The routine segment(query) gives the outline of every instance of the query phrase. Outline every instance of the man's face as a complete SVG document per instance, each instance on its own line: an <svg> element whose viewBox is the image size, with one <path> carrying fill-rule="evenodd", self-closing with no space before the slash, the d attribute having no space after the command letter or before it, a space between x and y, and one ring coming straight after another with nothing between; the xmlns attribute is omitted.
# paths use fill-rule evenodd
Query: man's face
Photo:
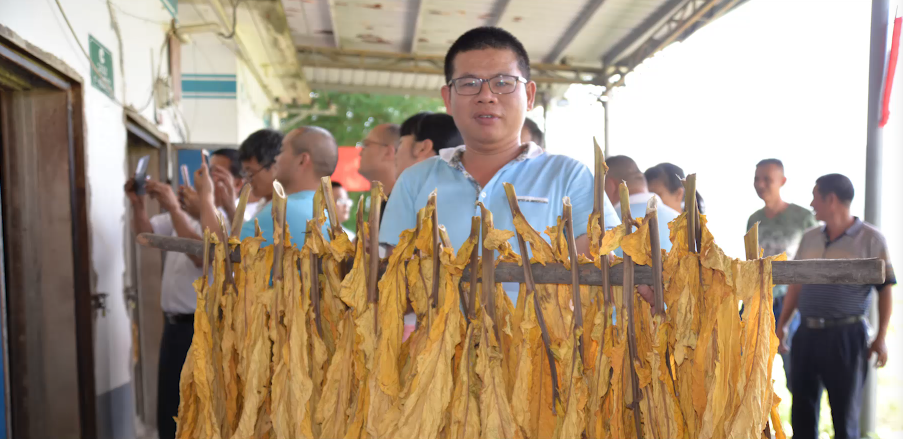
<svg viewBox="0 0 903 439"><path fill-rule="evenodd" d="M766 201L775 199L780 196L780 190L786 181L783 171L779 166L771 164L759 166L755 170L754 186L759 198Z"/></svg>
<svg viewBox="0 0 903 439"><path fill-rule="evenodd" d="M346 221L350 218L350 211L353 203L345 189L341 187L334 187L332 189L336 207L336 212L339 222L342 223Z"/></svg>
<svg viewBox="0 0 903 439"><path fill-rule="evenodd" d="M244 178L251 186L253 195L258 198L271 198L273 187L274 176L273 167L264 168L258 163L257 159L252 157L251 159L242 162L242 173Z"/></svg>
<svg viewBox="0 0 903 439"><path fill-rule="evenodd" d="M280 151L275 160L275 178L283 184L291 184L295 179L299 172L299 168L304 160L309 160L307 153L297 154L291 143L294 137L290 135L285 137Z"/></svg>
<svg viewBox="0 0 903 439"><path fill-rule="evenodd" d="M359 173L364 176L372 179L372 176L382 168L395 166L395 145L388 139L381 126L378 126L370 131L362 142L359 153L360 157Z"/></svg>
<svg viewBox="0 0 903 439"><path fill-rule="evenodd" d="M815 213L815 217L817 221L826 221L832 212L832 201L837 198L832 195L822 196L817 185L813 188L813 199L810 205L813 209Z"/></svg>
<svg viewBox="0 0 903 439"><path fill-rule="evenodd" d="M463 96L458 94L453 86L443 86L442 93L447 112L453 116L466 144L476 143L486 145L501 143L518 143L526 112L533 107L536 88L535 83L517 84L515 91L509 94L494 94L489 89L489 85L484 82L479 93L471 96ZM490 79L501 74L517 76L524 76L517 65L517 57L513 51L505 49L485 49L458 53L454 59L452 79L467 77Z"/></svg>
<svg viewBox="0 0 903 439"><path fill-rule="evenodd" d="M212 155L210 158L210 165L211 169L217 167L222 169L231 174L231 168L232 164L230 158L220 155ZM233 180L234 185L233 187L237 195L240 192L243 182L241 178L235 178L233 174Z"/></svg>

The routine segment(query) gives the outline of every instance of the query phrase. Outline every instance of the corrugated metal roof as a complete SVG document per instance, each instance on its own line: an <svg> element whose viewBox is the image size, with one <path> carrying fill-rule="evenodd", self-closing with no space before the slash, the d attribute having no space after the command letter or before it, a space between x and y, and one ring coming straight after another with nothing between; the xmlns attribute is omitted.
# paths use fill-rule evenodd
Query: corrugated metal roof
<svg viewBox="0 0 903 439"><path fill-rule="evenodd" d="M378 88L380 92L416 93L437 90L445 80L441 75L441 57L456 38L471 28L487 25L497 25L513 33L522 41L534 64L546 61L548 66L559 68L561 63L597 69L592 74L564 73L567 78L603 83L609 73L603 73L602 67L625 67L613 65L622 59L636 63L637 56L628 57L648 39L656 37L668 42L685 38L707 18L715 18L744 0L389 0L281 0L294 41L302 54L318 48L333 49L328 53L315 53L316 57L302 58L303 73L311 87L364 91L366 87ZM552 81L560 83L561 72L543 70ZM693 27L667 26L680 20L687 20ZM362 52L381 54L365 63ZM707 16L693 13L706 7ZM395 58L395 55L408 55L417 59ZM678 35L669 39L668 31ZM611 64L604 66L603 58Z"/></svg>

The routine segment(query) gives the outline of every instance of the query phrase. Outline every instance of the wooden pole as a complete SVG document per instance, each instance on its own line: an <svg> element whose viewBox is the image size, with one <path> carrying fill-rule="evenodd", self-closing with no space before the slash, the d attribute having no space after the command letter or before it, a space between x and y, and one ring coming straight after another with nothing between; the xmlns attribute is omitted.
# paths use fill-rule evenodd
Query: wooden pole
<svg viewBox="0 0 903 439"><path fill-rule="evenodd" d="M834 259L776 261L772 263L773 282L777 285L801 284L842 285L870 285L885 283L885 262L875 257L866 259ZM202 241L190 239L144 233L137 236L136 241L143 246L168 251L184 253L200 257L204 255L204 245ZM570 284L572 273L561 264L557 263L538 264L531 264L531 271L534 284ZM523 267L517 263L503 262L496 265L494 270L489 271L493 284L501 282L525 283ZM590 264L582 264L578 266L581 285L603 286L602 271ZM647 266L636 266L634 270L634 280L636 284L653 285L652 269ZM610 267L610 283L617 284L623 282L623 263ZM242 261L238 248L232 251L231 259L233 263ZM461 280L469 282L471 278L471 269L466 267ZM385 263L381 263L376 267L379 275L385 270Z"/></svg>
<svg viewBox="0 0 903 439"><path fill-rule="evenodd" d="M663 276L662 272L663 268L659 227L659 221L657 213L657 198L654 196L648 200L645 221L648 225L652 260L653 290L653 313L663 315L665 311L663 287Z"/></svg>
<svg viewBox="0 0 903 439"><path fill-rule="evenodd" d="M368 300L371 304L374 310L374 328L378 328L378 290L377 285L379 273L379 266L380 260L379 253L378 240L380 217L380 207L383 194L382 184L374 179L371 183L371 190L369 220L369 262L367 276L367 286Z"/></svg>
<svg viewBox="0 0 903 439"><path fill-rule="evenodd" d="M568 247L571 277L571 285L572 297L574 305L574 320L573 324L575 333L579 330L580 334L575 343L575 348L579 353L581 361L585 363L584 353L583 348L585 340L582 331L584 325L583 318L583 311L582 298L580 292L579 264L575 240L575 232L573 224L572 206L568 197L565 197L563 201L563 211L564 223L566 228L565 237Z"/></svg>

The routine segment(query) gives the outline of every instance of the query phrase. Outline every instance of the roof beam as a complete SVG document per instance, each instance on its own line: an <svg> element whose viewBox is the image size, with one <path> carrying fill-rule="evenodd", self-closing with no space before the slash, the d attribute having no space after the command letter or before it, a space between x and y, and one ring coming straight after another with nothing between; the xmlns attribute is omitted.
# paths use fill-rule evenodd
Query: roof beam
<svg viewBox="0 0 903 439"><path fill-rule="evenodd" d="M322 47L302 46L297 50L299 62L305 67L381 71L407 73L416 73L432 75L444 75L442 56L408 54L403 53L357 50L346 50ZM596 68L586 68L556 64L531 64L532 78L536 83L570 84L576 83L589 84L600 84L604 69Z"/></svg>
<svg viewBox="0 0 903 439"><path fill-rule="evenodd" d="M615 83L608 87L607 92L616 87L624 86L626 75L633 70L646 59L674 42L685 38L691 32L709 23L714 19L738 5L741 0L692 0L677 11L664 23L659 27L635 50L628 55L617 61L621 68L615 73L620 76Z"/></svg>
<svg viewBox="0 0 903 439"><path fill-rule="evenodd" d="M416 53L419 36L421 25L423 19L422 14L424 10L424 4L425 0L414 0L416 4L414 7L414 21L412 26L410 38L409 53Z"/></svg>
<svg viewBox="0 0 903 439"><path fill-rule="evenodd" d="M550 52L544 59L544 63L556 63L576 37L583 29L606 0L589 0L572 22Z"/></svg>
<svg viewBox="0 0 903 439"><path fill-rule="evenodd" d="M613 48L603 55L602 60L603 65L611 65L620 60L623 54L634 46L640 43L644 37L654 30L659 28L663 20L673 15L678 9L683 7L687 2L693 0L669 0L657 9L638 26L627 35L616 43Z"/></svg>
<svg viewBox="0 0 903 439"><path fill-rule="evenodd" d="M334 44L335 48L341 48L340 35L339 29L337 25L336 13L335 4L335 0L327 0L327 10L332 29Z"/></svg>
<svg viewBox="0 0 903 439"><path fill-rule="evenodd" d="M346 93L362 93L386 95L420 96L431 97L440 97L439 89L412 89L385 87L378 86L356 85L342 84L320 83L314 83L312 82L308 84L312 90L317 90L332 91Z"/></svg>
<svg viewBox="0 0 903 439"><path fill-rule="evenodd" d="M486 26L498 26L507 10L512 0L496 0L495 4L493 5L491 13L489 18L487 19Z"/></svg>

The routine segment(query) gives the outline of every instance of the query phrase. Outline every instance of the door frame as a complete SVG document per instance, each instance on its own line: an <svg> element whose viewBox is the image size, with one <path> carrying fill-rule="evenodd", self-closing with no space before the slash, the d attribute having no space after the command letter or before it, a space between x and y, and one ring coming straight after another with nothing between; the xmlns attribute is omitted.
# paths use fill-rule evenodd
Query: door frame
<svg viewBox="0 0 903 439"><path fill-rule="evenodd" d="M145 428L155 429L157 389L157 374L148 373L145 362L148 355L159 354L160 337L152 337L147 333L148 325L157 324L162 336L163 324L161 314L151 312L143 307L145 300L142 284L141 267L138 261L138 254L141 250L133 238L134 231L128 223L125 244L127 285L123 285L124 300L128 307L131 299L128 295L135 294L136 312L128 311L129 317L135 319L131 322L137 326L137 346L132 347L138 349L140 374L133 377L133 381L136 413L138 417L137 421L144 423ZM135 170L128 168L130 149L135 142L132 138L145 145L158 151L158 174L151 176L160 181L165 181L170 178L171 172L170 158L171 145L167 134L163 133L132 109L125 109L124 122L127 133L124 149L126 153L126 178ZM165 255L161 254L161 272L157 275L162 277L162 266ZM150 412L155 416L147 416ZM159 308L159 298L157 302Z"/></svg>
<svg viewBox="0 0 903 439"><path fill-rule="evenodd" d="M72 260L76 349L79 354L76 359L79 427L80 438L93 439L97 437L96 412L96 398L93 335L93 287L90 275L92 269L91 264L90 237L87 208L87 182L85 156L84 81L79 74L58 59L22 39L6 27L0 26L0 60L20 73L20 79L44 89L66 92L68 143L67 147L69 167L69 204L71 219ZM16 437L30 437L28 426L37 418L41 418L41 413L28 413L26 381L11 373L28 373L26 359L12 357L10 361L10 405L11 417L8 421ZM9 348L16 347L16 352L25 352L25 338L20 336L25 331L27 315L17 313L21 304L10 303L7 325ZM40 196L28 192L26 196Z"/></svg>

